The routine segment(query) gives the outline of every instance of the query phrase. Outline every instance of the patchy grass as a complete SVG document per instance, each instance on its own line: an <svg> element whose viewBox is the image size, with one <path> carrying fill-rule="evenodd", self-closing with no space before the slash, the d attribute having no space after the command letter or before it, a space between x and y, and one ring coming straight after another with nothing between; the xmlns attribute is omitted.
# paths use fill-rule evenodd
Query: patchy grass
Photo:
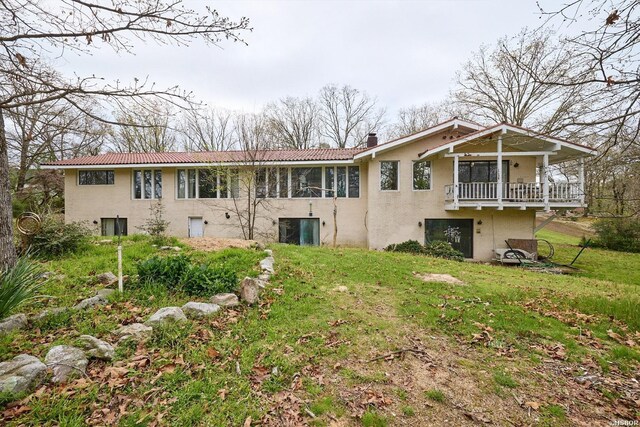
<svg viewBox="0 0 640 427"><path fill-rule="evenodd" d="M638 338L640 329L637 284L619 276L603 277L609 266L593 262L593 271L571 276L548 275L519 269L449 261L396 253L273 245L277 272L257 306L223 310L211 318L157 329L148 343L119 345L113 363L91 361L86 379L66 386L45 385L34 398L8 404L13 398L0 396L0 423L4 425L83 425L87 424L152 425L159 420L164 425L243 425L248 418L263 425L329 425L337 419L343 425L387 426L401 424L398 420L436 425L444 418L455 424L468 425L470 420L490 420L495 424L530 425L529 410L516 400L543 402L535 415L545 425L562 425L565 421L593 425L603 424L600 413L614 410L632 419L638 411L618 388L635 387L630 377L639 368ZM110 304L87 311L63 313L33 324L29 330L0 337L0 361L25 352L42 358L54 344L72 344L79 335L87 333L114 343L112 331L122 324L146 320L159 307L185 304L188 296L149 285L110 298ZM115 269L115 245L93 245L87 252L45 264L57 277L45 289L52 298L28 306L30 312L72 304L95 293L98 286L89 283L92 274ZM259 251L238 249L206 253L184 249L198 262L223 262L237 270L240 277L257 274L257 261L265 255ZM144 238L125 239L125 273L135 275L135 262L158 253ZM448 273L466 282L467 286L422 282L414 273ZM586 370L604 378L597 390L573 380ZM622 266L625 262L623 254L601 251L601 261L609 257ZM420 349L422 353L401 352L407 348ZM337 292L337 286L347 286L349 292Z"/></svg>

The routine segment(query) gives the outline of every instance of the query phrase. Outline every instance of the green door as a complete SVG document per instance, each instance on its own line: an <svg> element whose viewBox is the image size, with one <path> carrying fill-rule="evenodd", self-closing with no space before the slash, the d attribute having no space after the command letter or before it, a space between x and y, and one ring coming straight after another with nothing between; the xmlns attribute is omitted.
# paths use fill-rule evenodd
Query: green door
<svg viewBox="0 0 640 427"><path fill-rule="evenodd" d="M319 245L319 219L300 219L300 245L310 245L315 246Z"/></svg>

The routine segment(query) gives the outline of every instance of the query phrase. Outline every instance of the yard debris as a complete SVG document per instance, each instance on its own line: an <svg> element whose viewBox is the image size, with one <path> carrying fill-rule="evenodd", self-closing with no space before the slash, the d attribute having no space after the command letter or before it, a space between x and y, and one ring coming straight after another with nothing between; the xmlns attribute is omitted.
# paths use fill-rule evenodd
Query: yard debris
<svg viewBox="0 0 640 427"><path fill-rule="evenodd" d="M32 390L42 383L46 375L47 366L36 357L26 354L20 354L11 360L0 363L0 392L18 394Z"/></svg>
<svg viewBox="0 0 640 427"><path fill-rule="evenodd" d="M466 283L459 279L448 274L424 273L413 272L414 276L426 282L438 282L451 284L464 286Z"/></svg>
<svg viewBox="0 0 640 427"><path fill-rule="evenodd" d="M427 352L423 350L416 348L406 348L394 351L372 358L368 360L369 363L375 361L382 360L391 361L397 358L403 360L406 353L410 353L416 355L424 357L431 361L433 360L432 356Z"/></svg>

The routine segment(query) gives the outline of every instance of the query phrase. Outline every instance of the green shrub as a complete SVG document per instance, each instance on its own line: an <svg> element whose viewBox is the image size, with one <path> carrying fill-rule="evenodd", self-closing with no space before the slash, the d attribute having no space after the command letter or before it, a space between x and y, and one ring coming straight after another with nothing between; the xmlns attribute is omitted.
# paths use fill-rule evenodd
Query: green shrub
<svg viewBox="0 0 640 427"><path fill-rule="evenodd" d="M176 287L180 285L182 277L190 266L190 257L183 255L178 255L169 257L161 257L155 256L138 263L137 267L140 283L155 283L164 285L168 287Z"/></svg>
<svg viewBox="0 0 640 427"><path fill-rule="evenodd" d="M446 259L460 261L464 261L464 254L461 252L453 248L450 243L443 241L434 241L424 246L424 253L429 256Z"/></svg>
<svg viewBox="0 0 640 427"><path fill-rule="evenodd" d="M206 296L211 296L220 293L226 293L234 291L238 283L238 279L235 270L225 266L211 266L205 264L191 266L187 269L182 277L181 285L183 290L189 295Z"/></svg>
<svg viewBox="0 0 640 427"><path fill-rule="evenodd" d="M51 218L43 221L41 228L35 235L31 236L30 243L30 251L37 256L45 258L55 257L74 252L85 246L91 233L88 227L82 223L72 223L66 224L60 220Z"/></svg>
<svg viewBox="0 0 640 427"><path fill-rule="evenodd" d="M32 299L37 298L38 291L45 281L42 277L43 272L39 264L26 257L20 257L14 267L0 272L0 320L5 318L14 310L23 303Z"/></svg>
<svg viewBox="0 0 640 427"><path fill-rule="evenodd" d="M633 252L640 252L640 218L635 217L633 218L614 218L600 219L593 224L597 237L591 245L618 251Z"/></svg>
<svg viewBox="0 0 640 427"><path fill-rule="evenodd" d="M413 240L409 240L404 242L396 244L392 244L386 247L384 251L401 252L417 254L423 254L425 249L423 245L422 245L417 241Z"/></svg>

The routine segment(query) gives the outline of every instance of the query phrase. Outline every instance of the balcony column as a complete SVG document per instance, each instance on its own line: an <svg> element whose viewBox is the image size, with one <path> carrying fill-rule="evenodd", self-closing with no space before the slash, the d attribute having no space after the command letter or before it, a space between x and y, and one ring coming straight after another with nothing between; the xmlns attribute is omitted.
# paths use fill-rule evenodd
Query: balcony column
<svg viewBox="0 0 640 427"><path fill-rule="evenodd" d="M547 212L550 210L549 201L549 181L548 177L549 161L549 155L544 153L543 158L543 168L542 172L544 173L542 175L543 193L544 211Z"/></svg>
<svg viewBox="0 0 640 427"><path fill-rule="evenodd" d="M457 154L454 158L454 175L453 179L454 195L454 209L459 209L459 157Z"/></svg>
<svg viewBox="0 0 640 427"><path fill-rule="evenodd" d="M497 186L496 193L498 205L498 210L503 210L503 191L502 170L503 166L502 165L502 135L499 135L497 143Z"/></svg>
<svg viewBox="0 0 640 427"><path fill-rule="evenodd" d="M585 203L585 184L584 163L584 159L580 157L579 162L578 171L579 175L578 180L579 178L579 199L582 206L584 207Z"/></svg>

